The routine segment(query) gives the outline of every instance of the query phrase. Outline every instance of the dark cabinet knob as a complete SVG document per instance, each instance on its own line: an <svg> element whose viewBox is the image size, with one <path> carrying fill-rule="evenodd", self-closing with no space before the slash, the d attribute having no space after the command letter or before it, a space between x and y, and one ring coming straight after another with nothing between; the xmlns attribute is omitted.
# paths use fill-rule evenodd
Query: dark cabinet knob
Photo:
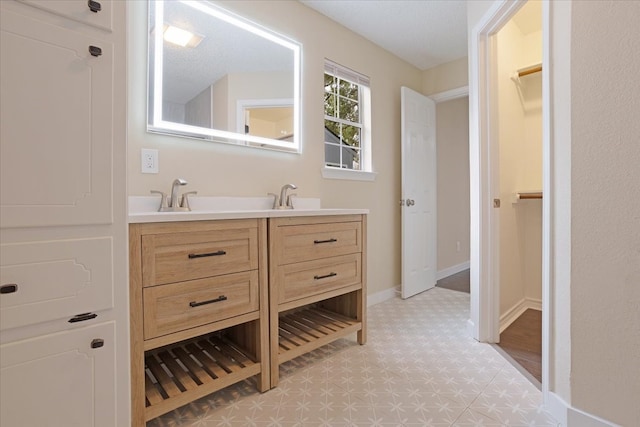
<svg viewBox="0 0 640 427"><path fill-rule="evenodd" d="M93 339L91 342L91 348L96 349L104 346L104 340L102 339Z"/></svg>
<svg viewBox="0 0 640 427"><path fill-rule="evenodd" d="M95 13L101 11L101 5L99 2L92 0L88 0L88 6L91 11Z"/></svg>
<svg viewBox="0 0 640 427"><path fill-rule="evenodd" d="M81 313L83 314L79 314L68 320L69 323L75 323L89 320L97 318L97 314L93 313Z"/></svg>
<svg viewBox="0 0 640 427"><path fill-rule="evenodd" d="M16 292L18 288L17 284L8 284L0 287L0 294L7 294Z"/></svg>
<svg viewBox="0 0 640 427"><path fill-rule="evenodd" d="M89 51L92 56L97 57L98 57L102 55L102 50L100 47L94 46L89 46Z"/></svg>

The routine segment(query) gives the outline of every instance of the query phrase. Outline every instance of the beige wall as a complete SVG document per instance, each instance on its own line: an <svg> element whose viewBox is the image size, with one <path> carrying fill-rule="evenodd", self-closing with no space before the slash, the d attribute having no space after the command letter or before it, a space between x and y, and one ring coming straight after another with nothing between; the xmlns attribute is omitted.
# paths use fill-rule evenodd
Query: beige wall
<svg viewBox="0 0 640 427"><path fill-rule="evenodd" d="M447 91L452 89L456 89L468 85L468 65L467 56L459 59L437 66L427 70L423 71L422 88L422 93L429 95Z"/></svg>
<svg viewBox="0 0 640 427"><path fill-rule="evenodd" d="M370 208L368 248L369 252L368 273L370 294L397 286L400 282L400 213L398 203L400 196L400 87L404 85L420 91L422 72L298 2L284 1L230 1L222 3L228 8L300 42L303 46L302 83L302 154L289 154L145 133L146 69L146 23L144 2L129 2L130 23L129 56L129 128L128 135L129 157L128 184L129 195L147 195L151 189L168 191L174 178L181 177L189 181L188 190L197 190L199 195L222 196L259 196L278 191L284 183L292 182L298 186L297 194L302 197L321 197L323 207ZM373 168L377 175L375 182L362 182L324 179L320 176L323 165L323 74L325 57L369 76L371 80L373 136ZM142 147L159 149L159 174L140 174L140 151Z"/></svg>
<svg viewBox="0 0 640 427"><path fill-rule="evenodd" d="M437 151L437 231L438 241L437 252L438 256L437 269L441 271L469 261L469 160L468 97L442 102L436 105Z"/></svg>
<svg viewBox="0 0 640 427"><path fill-rule="evenodd" d="M541 200L529 200L512 203L512 196L519 191L542 191L542 131L541 100L541 73L521 77L519 86L512 79L516 70L540 63L542 59L542 31L524 34L512 19L496 35L496 44L498 68L498 80L500 197L502 204L499 212L500 218L500 313L501 319L522 306L537 307L541 303L542 293L542 241ZM538 16L538 27L541 27L541 17Z"/></svg>
<svg viewBox="0 0 640 427"><path fill-rule="evenodd" d="M575 407L625 426L639 425L640 421L640 145L640 88L637 71L640 67L637 20L640 15L640 2L598 1L599 2L573 2L571 18L571 246L571 340L572 344L571 373L572 402Z"/></svg>

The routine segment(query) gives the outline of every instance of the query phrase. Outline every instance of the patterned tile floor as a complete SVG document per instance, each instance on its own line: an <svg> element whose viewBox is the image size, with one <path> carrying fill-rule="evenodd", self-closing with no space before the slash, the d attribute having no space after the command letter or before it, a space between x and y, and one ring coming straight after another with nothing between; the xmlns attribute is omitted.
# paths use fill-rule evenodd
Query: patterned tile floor
<svg viewBox="0 0 640 427"><path fill-rule="evenodd" d="M435 288L406 300L394 299L368 308L368 343L362 347L352 339L342 339L282 365L279 387L262 394L256 391L254 383L247 381L217 392L149 422L146 427L212 426L324 426L328 427L363 426L556 426L557 422L541 407L541 392L489 345L479 343L468 336L466 329L469 306L469 294L439 288Z"/></svg>

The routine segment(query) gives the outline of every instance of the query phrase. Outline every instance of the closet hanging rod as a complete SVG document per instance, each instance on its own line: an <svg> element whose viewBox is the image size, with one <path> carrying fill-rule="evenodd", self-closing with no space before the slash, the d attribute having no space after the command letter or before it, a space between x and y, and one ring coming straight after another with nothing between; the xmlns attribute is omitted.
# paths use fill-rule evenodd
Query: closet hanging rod
<svg viewBox="0 0 640 427"><path fill-rule="evenodd" d="M522 200L525 199L540 199L544 198L542 192L519 192L521 193L517 193L518 199Z"/></svg>
<svg viewBox="0 0 640 427"><path fill-rule="evenodd" d="M528 75L540 72L542 71L542 65L537 65L535 66L529 67L518 71L518 77L522 77Z"/></svg>

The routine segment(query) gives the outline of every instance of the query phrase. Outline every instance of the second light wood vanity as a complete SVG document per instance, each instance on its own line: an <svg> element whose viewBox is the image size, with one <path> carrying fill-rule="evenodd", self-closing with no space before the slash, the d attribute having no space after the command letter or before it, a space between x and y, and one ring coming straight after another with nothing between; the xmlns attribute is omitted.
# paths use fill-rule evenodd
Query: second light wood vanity
<svg viewBox="0 0 640 427"><path fill-rule="evenodd" d="M359 344L364 344L366 340L365 317L366 304L365 295L366 272L364 248L367 244L363 234L366 229L366 215L330 216L273 218L269 220L270 339L271 381L272 388L278 384L280 364L356 331Z"/></svg>
<svg viewBox="0 0 640 427"><path fill-rule="evenodd" d="M357 333L357 341L364 345L366 338L366 210L318 210L314 211L263 211L231 213L207 213L130 215L130 273L132 426L144 426L147 421L213 392L248 378L255 377L257 389L262 392L278 385L280 364L347 335Z"/></svg>

